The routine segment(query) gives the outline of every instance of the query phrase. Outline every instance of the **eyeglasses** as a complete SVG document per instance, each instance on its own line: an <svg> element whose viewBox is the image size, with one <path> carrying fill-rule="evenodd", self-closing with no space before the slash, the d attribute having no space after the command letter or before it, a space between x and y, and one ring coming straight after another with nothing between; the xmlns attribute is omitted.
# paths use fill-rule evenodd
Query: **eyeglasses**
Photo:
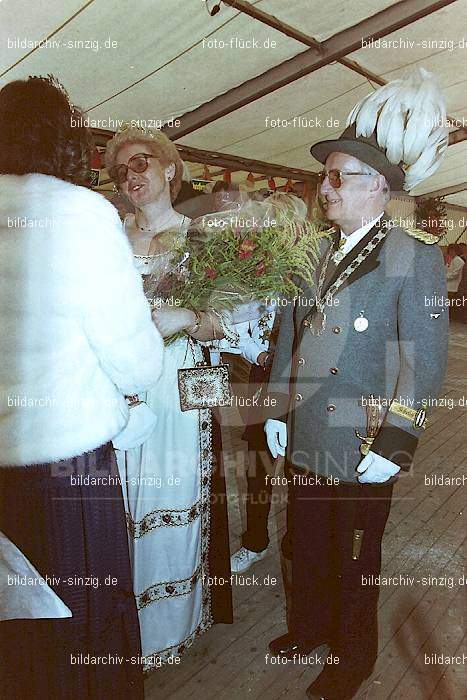
<svg viewBox="0 0 467 700"><path fill-rule="evenodd" d="M369 173L357 172L352 172L342 171L338 169L332 169L328 171L323 171L318 175L319 180L319 184L322 185L327 176L330 184L334 189L338 189L343 185L342 178L343 177L355 175L366 176L373 176Z"/></svg>
<svg viewBox="0 0 467 700"><path fill-rule="evenodd" d="M148 158L154 158L155 156L151 154L141 153L131 157L127 164L120 164L112 167L109 171L109 176L115 183L119 185L125 182L128 174L128 169L136 173L141 173L146 171L149 165Z"/></svg>

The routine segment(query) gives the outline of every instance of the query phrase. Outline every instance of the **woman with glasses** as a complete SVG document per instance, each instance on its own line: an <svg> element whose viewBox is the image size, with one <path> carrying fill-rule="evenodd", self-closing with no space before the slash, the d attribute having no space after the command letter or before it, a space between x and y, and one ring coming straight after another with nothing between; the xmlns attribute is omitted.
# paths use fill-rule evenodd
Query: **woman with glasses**
<svg viewBox="0 0 467 700"><path fill-rule="evenodd" d="M124 396L150 388L162 370L163 340L153 325L150 310L116 211L101 195L87 188L92 144L88 130L80 125L82 114L71 105L64 89L52 78L35 77L6 85L0 92L0 317L0 531L30 562L39 575L11 577L10 611L1 600L0 647L0 688L4 698L133 698L143 698L142 668L130 660L141 657L137 610L134 602L122 490L111 440L124 429L130 414ZM65 604L71 616L54 618L42 605L32 605L33 613L20 605L27 595L34 601L34 593L46 583Z"/></svg>
<svg viewBox="0 0 467 700"><path fill-rule="evenodd" d="M169 303L161 304L152 298L154 322L164 338L183 331L181 338L166 346L163 374L151 390L139 396L157 416L157 428L140 447L118 451L119 466L126 482L125 496L135 592L139 614L145 671L150 670L178 656L215 622L232 622L227 515L218 426L210 410L181 410L177 370L194 366L205 359L200 342L223 337L226 329L219 317L206 313L198 313ZM134 205L135 213L126 215L124 227L134 253L135 265L141 274L161 279L180 262L174 258L173 248L186 236L190 221L174 209L173 203L180 189L183 165L176 148L162 132L125 125L107 144L106 167L117 188Z"/></svg>

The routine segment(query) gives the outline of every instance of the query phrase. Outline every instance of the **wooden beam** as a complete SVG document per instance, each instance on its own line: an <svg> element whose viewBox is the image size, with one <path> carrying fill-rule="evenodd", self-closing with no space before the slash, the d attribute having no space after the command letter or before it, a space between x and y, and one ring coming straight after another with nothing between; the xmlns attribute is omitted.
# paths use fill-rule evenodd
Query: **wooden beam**
<svg viewBox="0 0 467 700"><path fill-rule="evenodd" d="M275 16L265 12L252 4L244 0L221 0L224 4L228 5L241 12L248 15L254 19L259 21L288 36L293 39L298 41L314 49L318 54L322 52L322 43L310 36L300 31L294 27L280 20Z"/></svg>
<svg viewBox="0 0 467 700"><path fill-rule="evenodd" d="M416 197L416 201L427 199L425 198L443 197L461 192L467 190L467 182L463 182L463 183L440 189L423 194Z"/></svg>
<svg viewBox="0 0 467 700"><path fill-rule="evenodd" d="M318 173L315 172L252 159L190 147L179 144L175 144L182 158L187 161L217 166L230 170L242 170L270 176L276 176L291 179L305 180L314 183L318 182Z"/></svg>
<svg viewBox="0 0 467 700"><path fill-rule="evenodd" d="M268 162L245 158L234 155L194 148L179 144L175 144L179 152L182 159L191 162L216 166L220 168L222 173L226 169L233 172L241 170L271 176L283 177L287 179L294 179L310 182L314 184L318 182L318 175L316 172L294 168ZM113 137L114 132L103 129L92 129L95 144L99 146L104 146L109 139Z"/></svg>
<svg viewBox="0 0 467 700"><path fill-rule="evenodd" d="M226 172L226 168L214 171L210 171L210 175L214 177L215 177L223 175ZM269 173L265 173L265 174L257 176L253 178L255 182L258 181L262 181L269 178L270 177ZM236 169L228 169L231 173L235 172L244 171L244 168L240 169L238 168ZM280 177L282 176L278 176L276 177ZM289 178L287 179L291 179L293 178ZM186 157L185 160L187 160Z"/></svg>
<svg viewBox="0 0 467 700"><path fill-rule="evenodd" d="M214 171L210 171L210 175L215 177L223 175L226 171L225 167L224 169L222 169ZM230 170L230 172L234 172L234 170Z"/></svg>
<svg viewBox="0 0 467 700"><path fill-rule="evenodd" d="M355 61L347 58L343 58L339 60L339 63L361 75L368 80L373 83L379 84L381 86L387 84L388 81L366 68L365 68Z"/></svg>
<svg viewBox="0 0 467 700"><path fill-rule="evenodd" d="M321 43L321 52L313 47L249 80L191 111L179 117L181 123L179 127L168 127L163 129L171 139L178 139L228 114L309 74L362 48L362 42L371 39L377 39L392 33L450 4L456 0L438 0L434 2L427 0L403 0L370 17Z"/></svg>
<svg viewBox="0 0 467 700"><path fill-rule="evenodd" d="M445 202L446 206L450 209L461 212L465 215L467 215L467 207L449 203L451 202Z"/></svg>
<svg viewBox="0 0 467 700"><path fill-rule="evenodd" d="M323 53L323 44L312 37L285 23L274 16L263 11L245 0L221 0L226 4L234 7L242 12L284 34L295 40L315 49L319 53ZM381 86L385 85L388 81L364 67L354 60L346 58L340 58L337 62L362 76L368 80ZM462 128L458 131L450 133L449 146L467 138L467 131L463 136ZM454 126L458 126L457 122L461 121L448 116L446 120Z"/></svg>
<svg viewBox="0 0 467 700"><path fill-rule="evenodd" d="M213 171L211 170L209 174L214 177L221 176L226 172L226 168L224 168L217 170ZM229 169L229 173L230 171L231 173L244 169L237 168L235 169ZM203 175L199 175L194 177L198 177L202 179ZM194 161L188 161L191 162L196 162ZM187 160L186 158L183 160Z"/></svg>
<svg viewBox="0 0 467 700"><path fill-rule="evenodd" d="M231 6L283 34L316 50L318 54L324 53L323 44L313 37L284 22L244 0L223 0L224 3ZM383 86L387 81L371 71L365 68L353 60L345 58L340 58L338 62L361 75L367 79Z"/></svg>

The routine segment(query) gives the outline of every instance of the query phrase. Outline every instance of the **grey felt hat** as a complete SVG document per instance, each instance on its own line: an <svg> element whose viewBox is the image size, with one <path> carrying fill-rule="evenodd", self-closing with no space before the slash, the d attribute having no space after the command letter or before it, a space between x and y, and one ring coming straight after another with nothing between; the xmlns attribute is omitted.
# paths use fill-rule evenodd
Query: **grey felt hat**
<svg viewBox="0 0 467 700"><path fill-rule="evenodd" d="M313 145L310 149L312 156L321 163L324 164L329 155L334 152L344 153L352 156L369 165L383 175L384 175L392 191L402 191L405 177L405 173L401 166L392 164L387 158L384 150L378 145L375 133L373 132L370 137L356 136L355 123L346 128L338 139L321 141Z"/></svg>

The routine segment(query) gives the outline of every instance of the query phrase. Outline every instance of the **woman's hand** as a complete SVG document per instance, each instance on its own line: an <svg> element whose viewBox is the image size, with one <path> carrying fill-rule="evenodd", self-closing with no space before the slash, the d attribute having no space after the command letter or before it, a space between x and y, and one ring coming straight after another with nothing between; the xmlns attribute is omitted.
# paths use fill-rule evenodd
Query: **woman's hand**
<svg viewBox="0 0 467 700"><path fill-rule="evenodd" d="M269 358L270 353L266 351L262 351L258 356L256 361L258 365L259 365L264 368L265 368Z"/></svg>
<svg viewBox="0 0 467 700"><path fill-rule="evenodd" d="M192 311L186 308L173 308L168 306L162 305L160 309L155 309L152 313L152 318L162 337L166 338L176 333L186 330L194 326L197 320L196 314Z"/></svg>

